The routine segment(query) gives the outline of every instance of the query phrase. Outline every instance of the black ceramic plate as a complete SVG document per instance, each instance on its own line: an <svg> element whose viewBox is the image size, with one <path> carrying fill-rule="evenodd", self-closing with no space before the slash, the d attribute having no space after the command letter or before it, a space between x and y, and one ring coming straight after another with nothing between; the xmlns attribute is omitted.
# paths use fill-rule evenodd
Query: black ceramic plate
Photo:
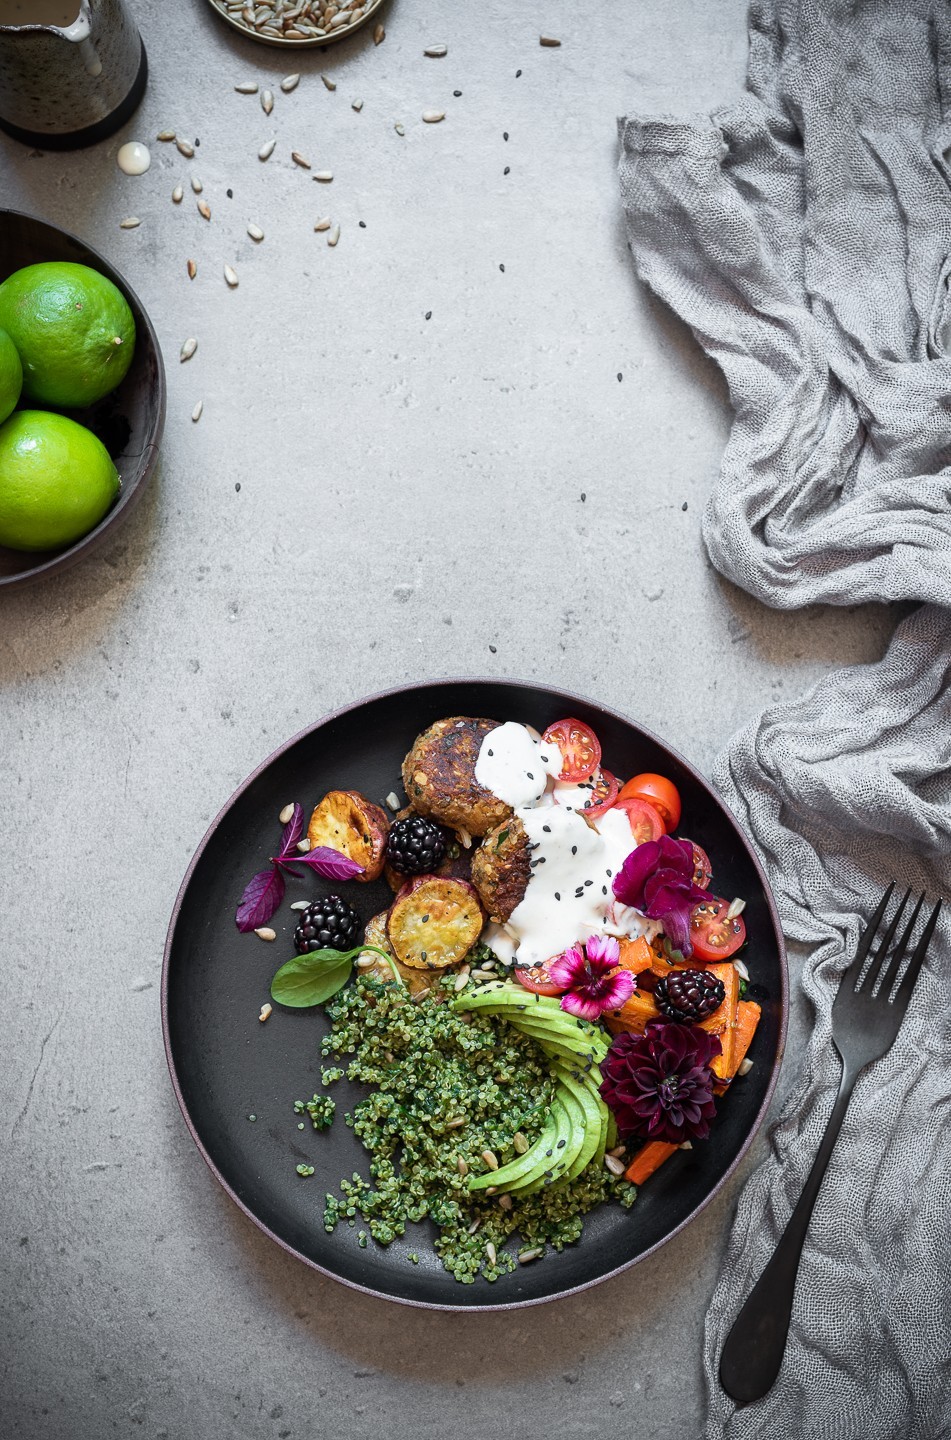
<svg viewBox="0 0 951 1440"><path fill-rule="evenodd" d="M170 926L163 972L163 1024L171 1077L187 1124L212 1171L244 1212L279 1244L319 1270L357 1288L404 1303L467 1310L539 1303L590 1285L640 1260L687 1224L721 1187L751 1142L772 1094L783 1048L786 1020L786 967L779 923L763 872L736 821L700 775L660 741L624 717L573 696L526 684L460 679L384 693L326 718L282 747L241 786L209 829L183 881ZM366 1156L341 1117L363 1093L345 1080L333 1087L339 1117L328 1132L298 1131L292 1104L319 1089L319 1042L327 1026L321 1011L275 1011L264 1025L257 1018L275 968L293 953L291 901L335 888L315 877L288 883L288 894L274 921L276 944L236 932L233 916L243 886L275 850L280 831L277 812L292 799L309 809L330 788L356 788L378 803L400 786L400 763L418 732L437 719L455 713L516 720L542 728L568 714L592 724L601 741L607 766L624 777L646 770L668 774L684 799L682 829L711 854L718 893L747 898L748 962L763 1016L751 1053L756 1065L721 1105L709 1142L677 1154L643 1188L632 1210L606 1205L587 1217L581 1242L494 1281L460 1285L442 1267L432 1249L428 1221L388 1247L358 1248L357 1227L323 1231L323 1195L356 1169L366 1174ZM392 896L382 881L346 890L366 919L384 907ZM315 1176L301 1180L294 1167L301 1162L315 1165Z"/></svg>

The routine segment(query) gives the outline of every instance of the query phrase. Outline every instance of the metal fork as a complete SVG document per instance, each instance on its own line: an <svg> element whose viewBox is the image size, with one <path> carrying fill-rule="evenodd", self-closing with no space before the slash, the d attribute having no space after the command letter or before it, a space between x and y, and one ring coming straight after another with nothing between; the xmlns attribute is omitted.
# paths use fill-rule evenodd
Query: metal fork
<svg viewBox="0 0 951 1440"><path fill-rule="evenodd" d="M897 1036L936 925L942 901L935 904L892 999L892 992L925 899L921 894L897 945L888 953L912 891L907 891L881 938L866 971L865 964L893 893L894 885L888 887L859 942L855 958L843 974L832 1009L832 1039L842 1062L842 1075L836 1100L815 1160L799 1200L773 1254L733 1324L720 1359L719 1376L722 1387L741 1406L761 1398L772 1387L782 1364L792 1309L799 1261L811 1214L857 1078L866 1066L885 1055Z"/></svg>

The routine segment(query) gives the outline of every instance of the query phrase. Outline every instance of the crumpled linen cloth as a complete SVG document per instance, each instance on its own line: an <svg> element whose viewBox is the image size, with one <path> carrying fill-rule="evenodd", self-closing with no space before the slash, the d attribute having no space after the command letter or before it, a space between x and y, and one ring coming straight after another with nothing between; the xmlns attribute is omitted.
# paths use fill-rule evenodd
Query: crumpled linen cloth
<svg viewBox="0 0 951 1440"><path fill-rule="evenodd" d="M881 662L831 674L797 702L772 707L734 738L716 766L715 780L764 857L790 942L793 990L815 1010L804 1074L770 1135L770 1153L743 1190L704 1333L708 1440L936 1440L951 1436L951 931L943 918L898 1039L887 1056L861 1075L825 1178L804 1250L786 1355L777 1384L763 1400L738 1410L719 1387L716 1366L732 1321L770 1255L804 1183L833 1103L841 1069L830 1042L830 1004L859 932L889 879L947 897L951 889L951 7L928 0L755 0L750 12L749 96L703 121L630 116L619 121L621 191L637 273L685 320L726 377L736 418L703 527L708 551L720 572L772 607L892 601L921 602L899 624Z"/></svg>

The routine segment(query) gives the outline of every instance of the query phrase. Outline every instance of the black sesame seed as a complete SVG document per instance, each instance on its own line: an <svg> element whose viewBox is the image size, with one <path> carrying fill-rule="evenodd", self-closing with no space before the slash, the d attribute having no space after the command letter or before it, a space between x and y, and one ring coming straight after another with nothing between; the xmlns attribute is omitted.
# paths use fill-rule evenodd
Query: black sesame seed
<svg viewBox="0 0 951 1440"><path fill-rule="evenodd" d="M503 132L503 140L507 142L509 138L509 136L508 132Z"/></svg>
<svg viewBox="0 0 951 1440"><path fill-rule="evenodd" d="M515 78L520 78L522 74L522 70L520 69L515 72Z"/></svg>
<svg viewBox="0 0 951 1440"><path fill-rule="evenodd" d="M534 779L533 773L531 772L526 772L527 776L530 780Z"/></svg>
<svg viewBox="0 0 951 1440"><path fill-rule="evenodd" d="M499 268L502 273L505 273L505 268L504 264L499 264Z"/></svg>
<svg viewBox="0 0 951 1440"><path fill-rule="evenodd" d="M503 171L503 175L507 176L510 172L510 167L506 166Z"/></svg>
<svg viewBox="0 0 951 1440"><path fill-rule="evenodd" d="M571 847L571 851L572 855L576 855L577 853L577 848L579 848L575 845Z"/></svg>
<svg viewBox="0 0 951 1440"><path fill-rule="evenodd" d="M591 886L594 882L590 879L588 879L584 882L584 886L587 887Z"/></svg>
<svg viewBox="0 0 951 1440"><path fill-rule="evenodd" d="M459 90L453 90L453 94L455 98L460 98L463 92Z"/></svg>
<svg viewBox="0 0 951 1440"><path fill-rule="evenodd" d="M495 654L497 653L497 646L490 644L488 647L490 653Z"/></svg>
<svg viewBox="0 0 951 1440"><path fill-rule="evenodd" d="M560 901L561 897L560 892L555 892L554 894L554 898L556 901Z"/></svg>
<svg viewBox="0 0 951 1440"><path fill-rule="evenodd" d="M492 749L488 749L487 754L489 757L493 757L494 753Z"/></svg>
<svg viewBox="0 0 951 1440"><path fill-rule="evenodd" d="M566 1139L562 1139L557 1142L556 1148L561 1149L565 1147L566 1143Z"/></svg>
<svg viewBox="0 0 951 1440"><path fill-rule="evenodd" d="M684 501L681 507L682 511L685 512L688 510L688 503Z"/></svg>
<svg viewBox="0 0 951 1440"><path fill-rule="evenodd" d="M432 311L427 311L424 317L426 321L430 320L432 316Z"/></svg>
<svg viewBox="0 0 951 1440"><path fill-rule="evenodd" d="M583 504L586 500L586 492L581 492L581 494L580 498Z"/></svg>
<svg viewBox="0 0 951 1440"><path fill-rule="evenodd" d="M227 198L233 199L233 190L229 188L226 192Z"/></svg>
<svg viewBox="0 0 951 1440"><path fill-rule="evenodd" d="M236 482L235 485L235 490L236 492L240 492L241 488L241 486L240 482Z"/></svg>
<svg viewBox="0 0 951 1440"><path fill-rule="evenodd" d="M546 833L551 833L551 827L547 825L543 825L543 831Z"/></svg>
<svg viewBox="0 0 951 1440"><path fill-rule="evenodd" d="M361 228L367 228L366 226L366 222L362 220L361 219L358 223L358 227Z"/></svg>

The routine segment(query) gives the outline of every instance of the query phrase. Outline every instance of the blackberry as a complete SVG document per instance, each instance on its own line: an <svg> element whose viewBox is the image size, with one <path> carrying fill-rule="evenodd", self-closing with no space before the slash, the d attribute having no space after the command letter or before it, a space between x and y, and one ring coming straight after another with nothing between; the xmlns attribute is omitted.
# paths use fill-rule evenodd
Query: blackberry
<svg viewBox="0 0 951 1440"><path fill-rule="evenodd" d="M446 849L446 839L443 829L434 822L417 815L411 815L395 821L390 829L387 840L386 859L393 869L402 874L415 875L430 873L438 867L444 857Z"/></svg>
<svg viewBox="0 0 951 1440"><path fill-rule="evenodd" d="M323 948L347 951L355 947L361 936L361 919L350 904L337 895L331 895L311 903L302 913L294 935L296 950L299 955Z"/></svg>
<svg viewBox="0 0 951 1440"><path fill-rule="evenodd" d="M704 1019L720 1006L725 997L725 987L720 979L704 970L679 970L659 979L654 990L654 999L662 1015L669 1020L684 1023L691 1023Z"/></svg>

